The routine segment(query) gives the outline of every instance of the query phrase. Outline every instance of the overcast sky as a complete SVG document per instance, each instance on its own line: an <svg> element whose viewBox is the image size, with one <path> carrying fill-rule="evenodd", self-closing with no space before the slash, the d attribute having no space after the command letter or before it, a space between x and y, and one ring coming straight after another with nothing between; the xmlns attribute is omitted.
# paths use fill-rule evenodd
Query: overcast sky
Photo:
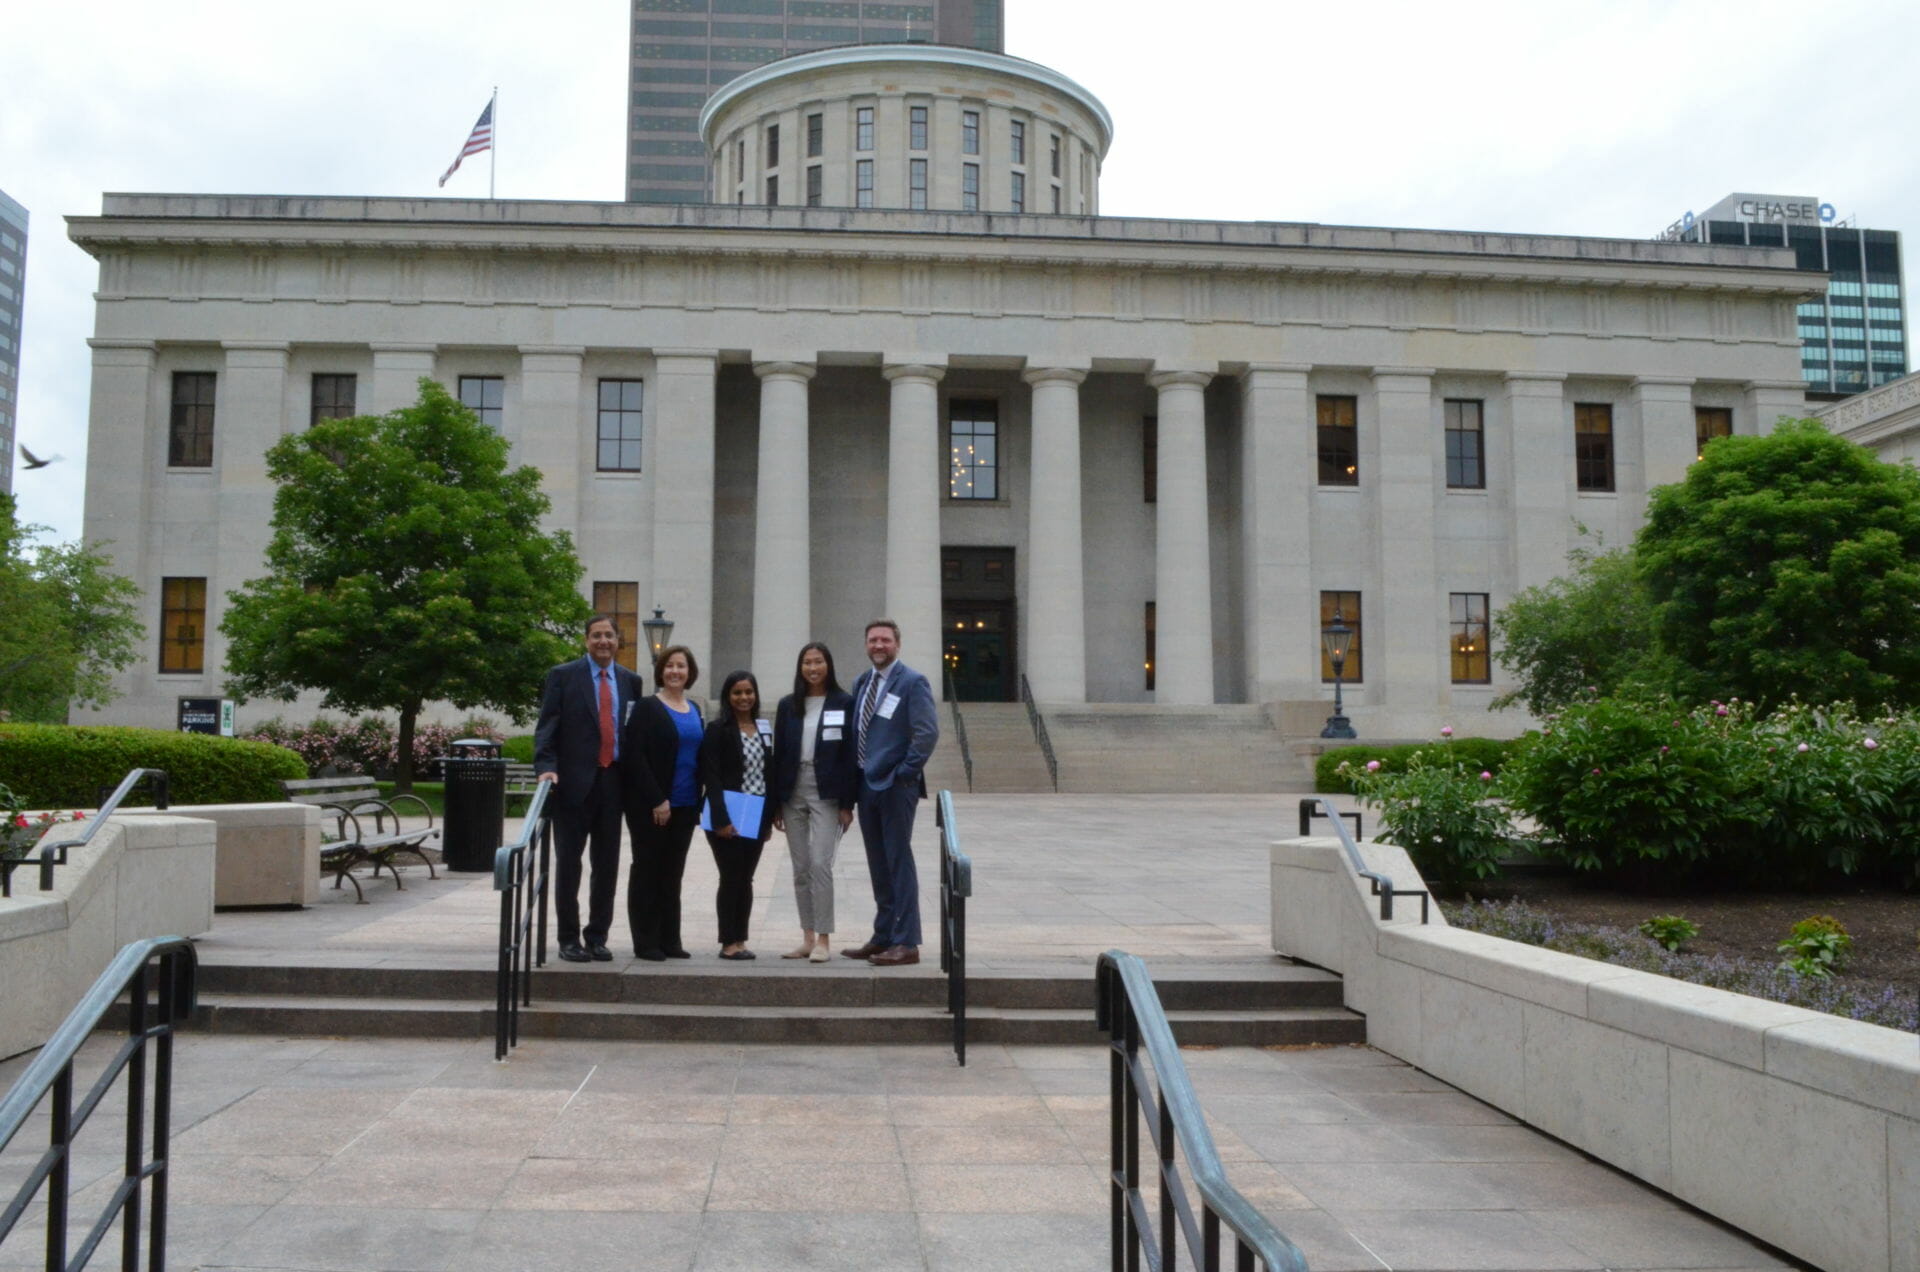
<svg viewBox="0 0 1920 1272"><path fill-rule="evenodd" d="M1815 196L1866 227L1902 230L1906 253L1919 252L1920 5L1907 0L1506 3L1309 5L1275 0L1007 0L1007 51L1065 72L1107 103L1117 130L1101 183L1107 214L1407 226L1644 238L1734 190ZM91 0L15 6L0 56L0 186L32 212L17 436L36 453L63 453L66 462L15 476L23 517L72 539L81 528L94 262L66 240L64 217L98 213L102 191L430 196L495 85L500 89L497 195L503 198L621 199L628 6L625 0L335 0L323 6L255 0ZM470 158L443 193L484 197L488 156ZM1916 269L1907 261L1909 333ZM1171 11L1183 25L1147 27Z"/></svg>

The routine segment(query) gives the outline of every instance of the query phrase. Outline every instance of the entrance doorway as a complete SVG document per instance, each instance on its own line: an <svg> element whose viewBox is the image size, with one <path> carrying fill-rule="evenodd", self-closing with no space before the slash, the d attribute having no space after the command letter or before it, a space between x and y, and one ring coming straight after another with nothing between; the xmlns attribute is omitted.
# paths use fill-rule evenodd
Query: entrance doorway
<svg viewBox="0 0 1920 1272"><path fill-rule="evenodd" d="M952 682L952 693L961 701L1013 701L1017 693L1015 634L1014 564L1012 548L945 547L942 552L943 595L942 602L943 658Z"/></svg>

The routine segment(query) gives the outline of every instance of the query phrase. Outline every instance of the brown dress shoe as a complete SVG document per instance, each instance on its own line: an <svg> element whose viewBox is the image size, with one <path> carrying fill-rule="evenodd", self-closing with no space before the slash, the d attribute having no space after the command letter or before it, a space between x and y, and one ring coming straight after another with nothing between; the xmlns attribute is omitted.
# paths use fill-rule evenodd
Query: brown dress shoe
<svg viewBox="0 0 1920 1272"><path fill-rule="evenodd" d="M869 962L875 966L900 966L916 964L921 960L916 947L899 945L887 949L870 957Z"/></svg>
<svg viewBox="0 0 1920 1272"><path fill-rule="evenodd" d="M839 953L844 957L865 960L885 951L887 947L876 942L871 941L856 948L843 948Z"/></svg>

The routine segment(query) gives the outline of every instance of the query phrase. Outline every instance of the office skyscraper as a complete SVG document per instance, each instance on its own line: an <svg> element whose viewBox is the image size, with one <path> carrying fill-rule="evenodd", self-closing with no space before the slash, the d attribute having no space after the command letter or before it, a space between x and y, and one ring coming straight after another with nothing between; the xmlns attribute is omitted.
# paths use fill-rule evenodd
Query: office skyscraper
<svg viewBox="0 0 1920 1272"><path fill-rule="evenodd" d="M867 0L633 0L626 197L633 202L696 203L709 201L709 164L698 130L699 111L713 91L741 73L791 54L840 45L917 42L958 45L996 52L1003 51L1002 0L927 0L921 3L872 3Z"/></svg>
<svg viewBox="0 0 1920 1272"><path fill-rule="evenodd" d="M1899 237L1896 231L1864 229L1838 219L1833 205L1810 197L1736 193L1723 198L1698 217L1690 212L1661 236L1689 242L1739 243L1792 248L1802 269L1830 273L1826 298L1799 306L1798 329L1802 347L1802 368L1810 396L1845 396L1901 378L1909 367Z"/></svg>
<svg viewBox="0 0 1920 1272"><path fill-rule="evenodd" d="M15 453L15 440L27 238L29 214L25 208L0 190L0 491L11 492Z"/></svg>

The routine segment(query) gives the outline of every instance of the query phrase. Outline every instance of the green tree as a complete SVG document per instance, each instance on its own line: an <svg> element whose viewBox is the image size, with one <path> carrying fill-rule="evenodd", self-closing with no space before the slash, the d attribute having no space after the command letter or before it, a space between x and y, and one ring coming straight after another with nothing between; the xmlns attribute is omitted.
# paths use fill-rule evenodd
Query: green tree
<svg viewBox="0 0 1920 1272"><path fill-rule="evenodd" d="M28 549L28 541L44 528L18 523L14 498L0 493L0 718L37 723L65 723L70 703L98 708L117 696L112 677L133 662L145 631L137 617L139 590L132 581L111 572L106 557L82 543L44 544Z"/></svg>
<svg viewBox="0 0 1920 1272"><path fill-rule="evenodd" d="M1569 574L1521 591L1494 616L1495 658L1519 680L1517 687L1494 700L1500 709L1518 703L1540 717L1594 695L1618 695L1655 676L1656 659L1646 593L1629 550L1600 547L1577 547L1568 553Z"/></svg>
<svg viewBox="0 0 1920 1272"><path fill-rule="evenodd" d="M1651 600L1654 633L1673 661L1674 690L1685 697L1743 697L1772 707L1797 694L1812 701L1848 701L1869 710L1883 703L1920 704L1920 475L1829 434L1816 420L1783 421L1770 435L1725 437L1708 448L1682 482L1656 489L1633 555Z"/></svg>
<svg viewBox="0 0 1920 1272"><path fill-rule="evenodd" d="M227 689L237 697L291 700L301 689L321 690L325 707L346 711L391 710L399 716L397 784L411 786L413 734L423 704L439 699L463 709L494 708L522 721L532 712L545 670L571 654L589 607L576 590L581 571L569 534L539 528L549 504L533 467L508 468L508 444L432 380L421 379L418 403L385 416L323 421L276 444L267 452L268 473L278 484L265 562L270 573L231 593L221 628L228 638Z"/></svg>

